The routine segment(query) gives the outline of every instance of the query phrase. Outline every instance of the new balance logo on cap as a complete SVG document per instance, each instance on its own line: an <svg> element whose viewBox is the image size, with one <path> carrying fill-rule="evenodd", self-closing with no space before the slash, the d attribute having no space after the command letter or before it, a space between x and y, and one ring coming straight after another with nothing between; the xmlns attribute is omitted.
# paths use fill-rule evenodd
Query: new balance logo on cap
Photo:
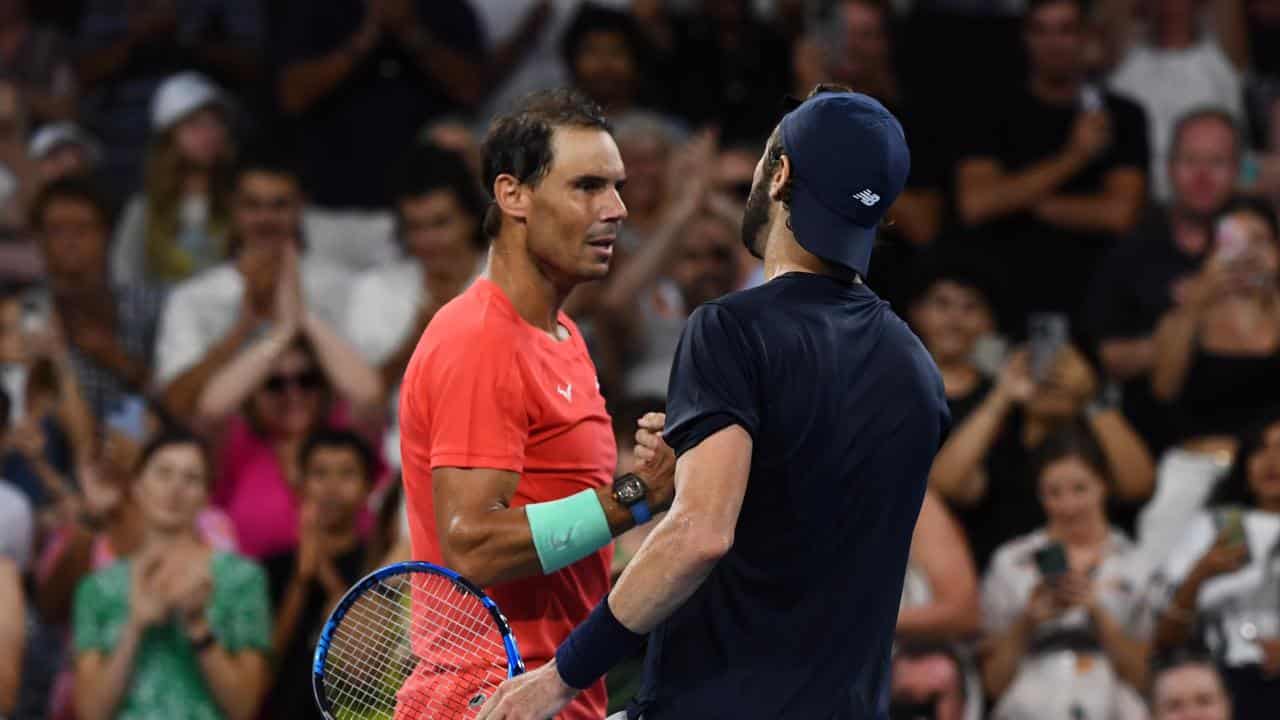
<svg viewBox="0 0 1280 720"><path fill-rule="evenodd" d="M880 201L880 196L869 189L865 189L855 194L854 193L853 198L857 199L863 203L864 205L869 207L874 205Z"/></svg>

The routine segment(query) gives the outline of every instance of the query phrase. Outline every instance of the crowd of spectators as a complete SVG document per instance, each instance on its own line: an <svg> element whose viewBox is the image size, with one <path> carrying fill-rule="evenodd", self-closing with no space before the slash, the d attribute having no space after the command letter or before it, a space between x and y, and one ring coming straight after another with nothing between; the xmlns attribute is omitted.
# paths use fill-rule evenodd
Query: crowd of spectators
<svg viewBox="0 0 1280 720"><path fill-rule="evenodd" d="M701 303L765 280L738 237L757 162L788 94L804 97L817 82L839 82L879 99L901 119L913 157L908 186L892 207L866 281L914 330L939 366L955 423L936 459L912 548L892 660L894 720L1260 720L1280 713L1280 48L1279 0L0 0L0 719L312 717L308 658L329 607L366 570L410 556L399 475L398 387L416 341L434 314L483 272L487 255L480 147L488 121L530 90L571 85L605 107L627 169L627 217L608 279L578 288L565 305L586 336L626 462L636 417L663 406L672 357L688 314ZM612 673L613 707L622 705L639 669L634 658ZM619 539L618 571L645 535L643 526Z"/></svg>

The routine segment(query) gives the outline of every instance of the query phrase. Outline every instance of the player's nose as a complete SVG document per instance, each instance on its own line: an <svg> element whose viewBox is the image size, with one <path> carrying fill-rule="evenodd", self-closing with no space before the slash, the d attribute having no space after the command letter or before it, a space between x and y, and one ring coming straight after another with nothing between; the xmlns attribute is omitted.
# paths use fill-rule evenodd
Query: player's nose
<svg viewBox="0 0 1280 720"><path fill-rule="evenodd" d="M605 201L601 204L599 221L605 222L618 223L626 219L628 212L625 204L618 189L614 188L608 192Z"/></svg>

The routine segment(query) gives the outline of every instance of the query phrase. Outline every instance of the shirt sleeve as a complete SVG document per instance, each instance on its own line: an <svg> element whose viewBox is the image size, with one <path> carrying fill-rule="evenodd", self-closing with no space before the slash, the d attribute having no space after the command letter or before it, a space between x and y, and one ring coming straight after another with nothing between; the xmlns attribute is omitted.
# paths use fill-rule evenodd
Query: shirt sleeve
<svg viewBox="0 0 1280 720"><path fill-rule="evenodd" d="M271 613L266 575L261 566L252 561L232 555L224 555L221 562L215 565L214 597L208 612L211 630L221 645L231 653L247 649L269 652L271 648Z"/></svg>
<svg viewBox="0 0 1280 720"><path fill-rule="evenodd" d="M385 318L386 306L383 295L384 290L382 275L375 271L359 276L353 285L347 305L343 333L368 363L382 365L396 348L395 343L390 342L391 331L386 327L390 318Z"/></svg>
<svg viewBox="0 0 1280 720"><path fill-rule="evenodd" d="M985 634L994 635L1002 632L1011 625L1022 611L1026 600L1020 597L1016 589L1011 574L1014 568L1007 562L1004 554L997 552L982 582L981 591L982 627Z"/></svg>
<svg viewBox="0 0 1280 720"><path fill-rule="evenodd" d="M719 303L710 303L700 307L691 315L678 344L668 385L667 415L664 438L679 456L716 432L731 425L740 425L755 439L761 420L756 361L758 352L730 311Z"/></svg>
<svg viewBox="0 0 1280 720"><path fill-rule="evenodd" d="M413 388L415 405L420 405L429 420L429 460L431 468L444 467L486 468L523 473L525 448L529 438L529 420L525 402L525 391L514 350L492 338L463 336L450 338L436 347L436 351L423 366L425 372Z"/></svg>
<svg viewBox="0 0 1280 720"><path fill-rule="evenodd" d="M103 612L104 602L99 575L94 573L84 578L78 585L74 597L72 615L73 644L76 652L81 653L91 651L110 652L111 646L107 637L108 624Z"/></svg>
<svg viewBox="0 0 1280 720"><path fill-rule="evenodd" d="M1113 106L1112 112L1114 132L1113 169L1137 169L1146 174L1149 167L1151 150L1149 143L1147 121L1146 115L1142 107L1130 101L1121 100Z"/></svg>
<svg viewBox="0 0 1280 720"><path fill-rule="evenodd" d="M1145 604L1153 618L1167 609L1172 601L1174 595L1201 557L1214 543L1216 535L1212 518L1208 513L1200 513L1188 524L1180 542L1176 544L1152 576Z"/></svg>
<svg viewBox="0 0 1280 720"><path fill-rule="evenodd" d="M145 280L146 259L145 255L146 203L141 197L135 195L128 203L116 227L111 252L111 273L113 282L120 285L142 284Z"/></svg>
<svg viewBox="0 0 1280 720"><path fill-rule="evenodd" d="M998 161L1001 156L1001 141L1002 135L997 116L990 113L976 113L971 115L967 121L962 121L964 128L961 135L963 139L958 148L958 160L983 158ZM994 107L1004 107L998 102Z"/></svg>
<svg viewBox="0 0 1280 720"><path fill-rule="evenodd" d="M187 370L198 364L208 347L198 320L195 299L179 287L167 300L161 313L155 346L155 362L157 382L163 388Z"/></svg>

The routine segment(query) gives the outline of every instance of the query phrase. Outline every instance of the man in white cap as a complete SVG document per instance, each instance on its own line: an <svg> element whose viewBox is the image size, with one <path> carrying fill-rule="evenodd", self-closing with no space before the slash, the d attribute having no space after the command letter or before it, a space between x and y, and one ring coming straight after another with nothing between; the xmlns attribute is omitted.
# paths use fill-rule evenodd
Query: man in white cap
<svg viewBox="0 0 1280 720"><path fill-rule="evenodd" d="M37 186L42 187L58 179L70 176L83 176L92 173L101 158L101 147L94 138L74 122L58 122L41 126L33 135L28 145L28 156L35 163Z"/></svg>

